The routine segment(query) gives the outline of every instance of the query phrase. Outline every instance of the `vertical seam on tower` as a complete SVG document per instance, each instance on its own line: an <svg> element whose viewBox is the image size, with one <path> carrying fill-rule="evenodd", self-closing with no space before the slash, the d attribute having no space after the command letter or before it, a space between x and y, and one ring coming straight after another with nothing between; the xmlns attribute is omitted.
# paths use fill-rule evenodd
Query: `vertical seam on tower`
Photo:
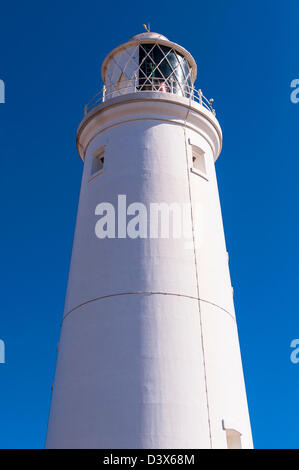
<svg viewBox="0 0 299 470"><path fill-rule="evenodd" d="M187 120L190 111L191 103L191 98L189 98L189 105L184 124L184 136L185 146L186 164L187 170L188 184L190 207L191 215L192 231L193 249L194 253L194 257L196 276L197 289L198 305L200 325L201 335L201 339L203 359L204 373L205 385L207 408L208 419L209 433L210 445L212 449L212 441L211 426L209 404L206 369L205 354L203 336L202 319L200 301L199 289L198 268L195 243L194 222L191 193L190 176L188 161L187 136L186 132Z"/></svg>

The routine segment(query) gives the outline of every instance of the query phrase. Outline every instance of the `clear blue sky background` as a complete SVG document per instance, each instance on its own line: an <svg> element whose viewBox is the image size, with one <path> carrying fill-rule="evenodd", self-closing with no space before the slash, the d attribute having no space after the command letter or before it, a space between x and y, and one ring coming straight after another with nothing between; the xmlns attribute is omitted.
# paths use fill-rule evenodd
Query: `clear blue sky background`
<svg viewBox="0 0 299 470"><path fill-rule="evenodd" d="M75 131L82 117L84 104L98 91L100 84L100 65L109 51L142 30L142 23L151 21L152 29L189 49L199 65L198 85L208 97L213 97L224 135L223 153L216 164L232 278L254 441L257 448L299 448L299 406L298 402L299 366L290 362L290 340L299 337L298 300L299 224L298 220L299 106L290 102L290 81L299 77L299 43L298 26L299 4L297 0L253 0L246 2L237 0L149 2L56 1L46 2L28 0L0 3L0 77L6 83L6 103L0 105L1 291L0 336L6 343L6 364L0 364L0 448L43 448L56 360L56 350L63 308L82 168L75 146Z"/></svg>

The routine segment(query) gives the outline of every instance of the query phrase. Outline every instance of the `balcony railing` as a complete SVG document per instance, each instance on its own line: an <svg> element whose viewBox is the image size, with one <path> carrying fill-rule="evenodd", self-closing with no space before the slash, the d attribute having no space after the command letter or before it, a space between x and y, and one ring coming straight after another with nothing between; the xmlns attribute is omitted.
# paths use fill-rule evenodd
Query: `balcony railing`
<svg viewBox="0 0 299 470"><path fill-rule="evenodd" d="M130 93L147 92L162 92L182 96L193 101L197 102L215 115L217 115L213 106L214 100L209 98L209 100L205 97L200 89L197 89L188 85L182 85L173 80L164 80L157 78L147 79L141 80L135 80L137 79L127 80L122 82L116 86L108 88L104 85L102 89L84 106L84 116L98 105L112 98Z"/></svg>

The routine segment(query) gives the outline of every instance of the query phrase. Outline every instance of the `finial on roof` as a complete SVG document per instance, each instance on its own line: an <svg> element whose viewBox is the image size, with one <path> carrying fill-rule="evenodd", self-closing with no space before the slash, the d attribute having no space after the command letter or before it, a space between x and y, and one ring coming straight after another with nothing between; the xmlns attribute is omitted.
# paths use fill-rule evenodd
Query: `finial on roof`
<svg viewBox="0 0 299 470"><path fill-rule="evenodd" d="M146 32L150 32L150 23L147 24L149 25L143 24L143 26L146 31Z"/></svg>

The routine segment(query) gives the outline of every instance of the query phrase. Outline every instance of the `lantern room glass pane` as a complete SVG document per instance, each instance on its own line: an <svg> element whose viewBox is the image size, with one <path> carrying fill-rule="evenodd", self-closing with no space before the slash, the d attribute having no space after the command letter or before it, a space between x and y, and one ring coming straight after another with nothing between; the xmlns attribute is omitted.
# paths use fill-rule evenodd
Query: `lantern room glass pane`
<svg viewBox="0 0 299 470"><path fill-rule="evenodd" d="M175 93L189 98L192 84L191 79L191 70L185 58L171 48L162 45L154 44L141 44L139 47L139 75L138 79L139 85L137 89L147 91L159 91Z"/></svg>

